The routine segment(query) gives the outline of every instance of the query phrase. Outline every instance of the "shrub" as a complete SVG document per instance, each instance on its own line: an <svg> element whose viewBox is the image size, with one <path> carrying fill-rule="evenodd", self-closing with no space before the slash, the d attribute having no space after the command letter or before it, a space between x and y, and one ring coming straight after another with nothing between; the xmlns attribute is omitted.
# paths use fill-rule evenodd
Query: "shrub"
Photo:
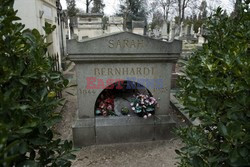
<svg viewBox="0 0 250 167"><path fill-rule="evenodd" d="M46 37L39 34L36 29L32 30L25 29L23 24L15 22L20 19L16 16L17 11L14 11L13 6L14 0L5 0L0 2L0 93L0 166L70 166L71 162L68 159L75 157L71 153L72 147L72 143L67 141L62 141L53 137L54 135L52 128L60 119L59 114L54 112L55 109L59 104L61 100L56 98L57 93L67 86L68 81L64 79L60 72L52 71L52 63L46 53L46 48L50 45L44 42ZM44 28L46 34L51 33L55 27L46 24Z"/></svg>
<svg viewBox="0 0 250 167"><path fill-rule="evenodd" d="M186 110L192 119L200 119L201 125L187 127L177 130L178 135L181 137L185 145L184 147L176 151L181 160L179 166L205 167L242 166L250 166L250 17L249 0L245 0L240 9L237 17L229 17L222 14L220 7L215 14L209 18L207 25L208 34L207 38L208 42L200 50L196 51L185 65L183 74L179 79L179 85L181 89L178 96L180 100L184 105Z"/></svg>

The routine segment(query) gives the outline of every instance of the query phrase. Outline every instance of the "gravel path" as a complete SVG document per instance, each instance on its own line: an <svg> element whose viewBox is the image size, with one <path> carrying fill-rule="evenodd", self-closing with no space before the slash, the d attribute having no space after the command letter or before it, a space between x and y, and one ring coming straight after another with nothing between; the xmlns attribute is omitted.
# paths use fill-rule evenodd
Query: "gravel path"
<svg viewBox="0 0 250 167"><path fill-rule="evenodd" d="M177 161L175 158L176 156L174 149L180 148L181 144L179 140L174 140L172 141L160 141L137 143L115 144L109 145L105 145L91 146L83 148L77 155L77 160L73 164L74 167L87 167L85 166L94 167L174 167Z"/></svg>

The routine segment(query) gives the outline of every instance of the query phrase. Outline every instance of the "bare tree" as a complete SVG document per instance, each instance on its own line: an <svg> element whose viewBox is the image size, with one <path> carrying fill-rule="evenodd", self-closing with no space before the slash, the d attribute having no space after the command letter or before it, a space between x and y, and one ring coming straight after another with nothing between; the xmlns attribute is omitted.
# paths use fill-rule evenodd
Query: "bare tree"
<svg viewBox="0 0 250 167"><path fill-rule="evenodd" d="M178 11L179 21L178 19L179 26L181 23L185 18L185 10L188 6L191 1L192 0L177 0L178 7Z"/></svg>
<svg viewBox="0 0 250 167"><path fill-rule="evenodd" d="M160 0L159 4L161 4L159 5L163 8L164 18L166 20L168 20L168 16L170 11L170 9L175 2L175 0Z"/></svg>
<svg viewBox="0 0 250 167"><path fill-rule="evenodd" d="M76 3L75 0L66 0L67 6L67 13L70 18L74 17L74 15L75 17L78 11L76 7Z"/></svg>
<svg viewBox="0 0 250 167"><path fill-rule="evenodd" d="M103 0L93 0L93 6L91 10L91 13L102 13L103 15L104 11L103 12L105 5L105 3L104 5Z"/></svg>
<svg viewBox="0 0 250 167"><path fill-rule="evenodd" d="M120 9L118 13L117 12L117 16L123 16L124 22L124 29L129 28L127 29L132 29L132 20L139 21L145 21L145 23L147 18L148 12L146 6L147 6L146 3L148 1L144 0L120 0Z"/></svg>
<svg viewBox="0 0 250 167"><path fill-rule="evenodd" d="M157 10L155 10L153 14L152 22L151 25L151 29L155 29L155 27L161 27L163 22L164 18L161 11Z"/></svg>
<svg viewBox="0 0 250 167"><path fill-rule="evenodd" d="M86 13L89 13L89 9L90 5L93 0L86 0Z"/></svg>

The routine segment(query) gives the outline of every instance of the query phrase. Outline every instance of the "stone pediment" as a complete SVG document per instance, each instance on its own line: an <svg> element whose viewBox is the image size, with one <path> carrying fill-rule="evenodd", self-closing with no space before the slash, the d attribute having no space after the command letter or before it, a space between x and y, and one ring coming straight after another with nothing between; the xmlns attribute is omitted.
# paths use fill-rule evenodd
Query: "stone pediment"
<svg viewBox="0 0 250 167"><path fill-rule="evenodd" d="M118 32L120 33L111 34L104 36L100 36L102 37L88 39L84 41L69 40L67 44L69 57L70 57L72 61L105 60L117 60L117 58L120 60L129 60L133 57L133 60L140 59L152 60L156 58L160 60L160 59L177 60L181 52L182 46L182 41L175 40L172 42L166 42L139 35L128 32Z"/></svg>

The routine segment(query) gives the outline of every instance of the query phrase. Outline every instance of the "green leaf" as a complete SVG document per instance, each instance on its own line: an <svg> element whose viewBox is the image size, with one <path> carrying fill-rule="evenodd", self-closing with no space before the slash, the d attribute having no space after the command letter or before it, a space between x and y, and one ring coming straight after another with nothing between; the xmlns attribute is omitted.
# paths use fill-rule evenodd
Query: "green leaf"
<svg viewBox="0 0 250 167"><path fill-rule="evenodd" d="M43 145L47 145L48 143L48 142L45 138L39 137L41 138L34 138L30 140L31 144L35 145L36 146Z"/></svg>
<svg viewBox="0 0 250 167"><path fill-rule="evenodd" d="M25 154L28 150L29 149L27 143L24 142L20 144L19 150L21 154Z"/></svg>
<svg viewBox="0 0 250 167"><path fill-rule="evenodd" d="M212 71L212 69L213 65L209 64L207 66L210 71Z"/></svg>
<svg viewBox="0 0 250 167"><path fill-rule="evenodd" d="M141 113L143 111L139 109L140 110L135 110L135 113Z"/></svg>
<svg viewBox="0 0 250 167"><path fill-rule="evenodd" d="M41 165L35 161L33 160L28 160L24 161L24 162L20 164L20 167L40 167Z"/></svg>
<svg viewBox="0 0 250 167"><path fill-rule="evenodd" d="M54 91L52 91L48 93L48 97L51 98L55 97L56 96L56 92Z"/></svg>
<svg viewBox="0 0 250 167"><path fill-rule="evenodd" d="M62 81L64 82L63 83L65 87L68 86L69 82L70 81L66 79Z"/></svg>
<svg viewBox="0 0 250 167"><path fill-rule="evenodd" d="M201 157L197 156L194 156L192 162L192 166L195 167L203 167L204 165L204 163Z"/></svg>
<svg viewBox="0 0 250 167"><path fill-rule="evenodd" d="M244 147L240 149L240 155L243 157L247 157L248 155L248 149L245 147Z"/></svg>
<svg viewBox="0 0 250 167"><path fill-rule="evenodd" d="M239 158L239 155L237 151L235 150L233 150L229 155L230 161L231 163L235 163Z"/></svg>
<svg viewBox="0 0 250 167"><path fill-rule="evenodd" d="M226 126L221 122L218 123L218 128L220 132L223 136L228 136L228 132Z"/></svg>
<svg viewBox="0 0 250 167"><path fill-rule="evenodd" d="M188 97L191 101L195 102L197 99L191 96L188 96Z"/></svg>
<svg viewBox="0 0 250 167"><path fill-rule="evenodd" d="M222 143L220 148L221 148L222 151L226 153L229 153L230 151L230 145L229 144L225 142L226 143Z"/></svg>
<svg viewBox="0 0 250 167"><path fill-rule="evenodd" d="M181 152L179 150L175 150L176 154L181 155Z"/></svg>
<svg viewBox="0 0 250 167"><path fill-rule="evenodd" d="M147 107L146 110L148 112L152 112L156 109L155 108L151 107Z"/></svg>
<svg viewBox="0 0 250 167"><path fill-rule="evenodd" d="M23 79L18 80L24 85L28 85L28 82Z"/></svg>
<svg viewBox="0 0 250 167"><path fill-rule="evenodd" d="M29 105L22 105L18 107L22 110L27 110L29 107Z"/></svg>
<svg viewBox="0 0 250 167"><path fill-rule="evenodd" d="M17 133L22 134L26 134L32 132L32 129L26 128L21 128L23 129L19 129L17 132Z"/></svg>
<svg viewBox="0 0 250 167"><path fill-rule="evenodd" d="M31 34L30 30L26 30L23 32L23 36L27 39L33 44L37 43L36 42L36 40L32 33Z"/></svg>

